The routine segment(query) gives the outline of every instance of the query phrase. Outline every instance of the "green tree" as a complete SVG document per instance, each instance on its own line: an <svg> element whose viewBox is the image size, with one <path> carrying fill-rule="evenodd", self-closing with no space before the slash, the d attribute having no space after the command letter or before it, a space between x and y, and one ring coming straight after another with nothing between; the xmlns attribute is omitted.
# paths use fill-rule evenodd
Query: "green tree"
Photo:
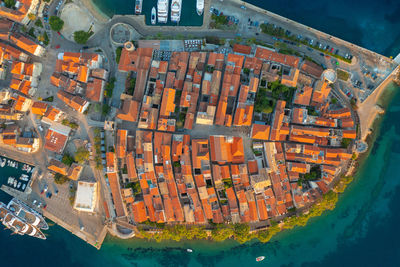
<svg viewBox="0 0 400 267"><path fill-rule="evenodd" d="M348 148L348 147L350 144L352 140L348 138L344 138L341 140L341 144L343 148Z"/></svg>
<svg viewBox="0 0 400 267"><path fill-rule="evenodd" d="M105 116L109 113L110 109L111 109L109 105L105 104L102 106L102 115Z"/></svg>
<svg viewBox="0 0 400 267"><path fill-rule="evenodd" d="M54 182L57 184L63 184L68 181L68 178L65 176L61 174L57 173L54 176Z"/></svg>
<svg viewBox="0 0 400 267"><path fill-rule="evenodd" d="M75 31L74 34L74 41L79 44L86 44L88 40L93 33L94 32L88 32L84 31L80 30L82 31Z"/></svg>
<svg viewBox="0 0 400 267"><path fill-rule="evenodd" d="M16 1L14 0L4 0L4 3L7 8L11 8L15 6Z"/></svg>
<svg viewBox="0 0 400 267"><path fill-rule="evenodd" d="M56 16L51 16L49 20L49 24L51 28L53 31L57 31L57 32L61 30L62 29L64 25L64 21L60 18Z"/></svg>
<svg viewBox="0 0 400 267"><path fill-rule="evenodd" d="M70 166L72 165L73 162L74 164L74 158L67 153L66 152L63 156L62 160L62 164L63 163L67 165Z"/></svg>
<svg viewBox="0 0 400 267"><path fill-rule="evenodd" d="M83 147L79 147L76 152L75 155L75 161L77 161L77 162L82 164L83 163L89 158L89 154L90 154L88 150L85 150L87 149Z"/></svg>
<svg viewBox="0 0 400 267"><path fill-rule="evenodd" d="M243 224L238 223L234 224L233 228L235 240L236 240L241 244L251 240L253 237L250 233L250 226L247 224Z"/></svg>

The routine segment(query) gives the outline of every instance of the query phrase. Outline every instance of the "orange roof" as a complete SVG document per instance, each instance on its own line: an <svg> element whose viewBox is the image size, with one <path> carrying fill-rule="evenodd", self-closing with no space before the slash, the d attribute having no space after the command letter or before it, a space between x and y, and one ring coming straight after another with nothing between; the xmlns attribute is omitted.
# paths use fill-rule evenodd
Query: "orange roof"
<svg viewBox="0 0 400 267"><path fill-rule="evenodd" d="M20 22L24 19L27 14L32 3L32 0L20 0L19 2L18 9L13 9L2 6L0 8L0 16L3 17L4 17L13 21Z"/></svg>
<svg viewBox="0 0 400 267"><path fill-rule="evenodd" d="M45 149L58 153L62 153L63 150L67 142L68 138L69 137L65 135L55 131L49 129L46 134L45 139Z"/></svg>
<svg viewBox="0 0 400 267"><path fill-rule="evenodd" d="M249 173L252 174L257 174L258 172L258 165L256 160L250 160L247 162Z"/></svg>
<svg viewBox="0 0 400 267"><path fill-rule="evenodd" d="M342 137L345 138L356 139L357 135L356 130L354 129L352 130L343 130L342 133Z"/></svg>
<svg viewBox="0 0 400 267"><path fill-rule="evenodd" d="M52 106L49 106L44 115L44 117L45 117L53 121L59 120L58 119L59 115L60 117L61 112L60 110Z"/></svg>
<svg viewBox="0 0 400 267"><path fill-rule="evenodd" d="M124 100L122 110L119 110L118 115L117 113L117 118L127 121L136 122L138 117L139 107L140 103L138 101L132 100Z"/></svg>
<svg viewBox="0 0 400 267"><path fill-rule="evenodd" d="M164 116L167 117L171 114L170 113L174 112L175 108L175 103L174 105L175 97L175 90L170 88L165 88L164 91L162 98L161 106L160 111L160 116Z"/></svg>
<svg viewBox="0 0 400 267"><path fill-rule="evenodd" d="M323 72L323 68L319 65L313 62L306 60L305 60L301 68L301 70L308 74L313 76L318 79L320 78Z"/></svg>
<svg viewBox="0 0 400 267"><path fill-rule="evenodd" d="M83 169L83 167L75 163L73 163L68 170L68 175L67 175L70 179L75 181L78 180L81 173Z"/></svg>
<svg viewBox="0 0 400 267"><path fill-rule="evenodd" d="M124 71L135 71L135 72L139 69L149 69L152 57L153 52L153 48L136 48L138 49L131 51L126 50L128 49L123 48L122 51L119 64L117 69Z"/></svg>
<svg viewBox="0 0 400 267"><path fill-rule="evenodd" d="M311 135L319 137L328 137L330 134L330 129L322 128L311 127L299 126L296 125L292 126L292 134L297 135Z"/></svg>
<svg viewBox="0 0 400 267"><path fill-rule="evenodd" d="M103 80L95 78L92 82L87 83L86 94L86 98L90 99L92 101L97 102L101 102L103 98L103 91L106 83Z"/></svg>
<svg viewBox="0 0 400 267"><path fill-rule="evenodd" d="M352 118L350 117L346 118L342 118L341 120L341 124L342 128L350 128L354 127L354 122Z"/></svg>
<svg viewBox="0 0 400 267"><path fill-rule="evenodd" d="M305 124L304 123L307 117L307 110L304 108L293 108L292 124L293 123L301 124Z"/></svg>
<svg viewBox="0 0 400 267"><path fill-rule="evenodd" d="M110 186L114 204L115 209L117 217L125 216L126 215L125 212L123 205L122 198L121 194L120 187L117 174L113 172L114 173L108 173L107 175Z"/></svg>
<svg viewBox="0 0 400 267"><path fill-rule="evenodd" d="M210 143L211 159L218 162L223 163L230 163L228 162L236 163L240 163L244 162L244 156L243 139L240 137L215 136L210 136Z"/></svg>
<svg viewBox="0 0 400 267"><path fill-rule="evenodd" d="M258 214L261 221L263 220L267 220L268 218L268 213L265 201L263 198L258 198L257 200L258 210Z"/></svg>
<svg viewBox="0 0 400 267"><path fill-rule="evenodd" d="M285 101L279 100L276 103L275 109L273 122L271 132L270 138L271 140L276 141L280 140L280 129L281 129L284 116L284 110L286 103Z"/></svg>
<svg viewBox="0 0 400 267"><path fill-rule="evenodd" d="M249 55L251 52L251 47L249 46L238 44L234 44L233 49L234 52L238 53L245 54Z"/></svg>
<svg viewBox="0 0 400 267"><path fill-rule="evenodd" d="M126 130L118 129L117 132L117 143L116 150L117 158L125 158L126 154L127 138L128 131Z"/></svg>
<svg viewBox="0 0 400 267"><path fill-rule="evenodd" d="M298 57L290 55L286 55L274 52L270 50L259 47L258 47L256 51L256 52L255 56L261 59L277 62L286 65L290 66L294 68L297 68L300 60Z"/></svg>
<svg viewBox="0 0 400 267"><path fill-rule="evenodd" d="M53 159L51 159L48 166L48 169L55 172L63 175L67 175L67 171L68 167L63 163L57 160Z"/></svg>
<svg viewBox="0 0 400 267"><path fill-rule="evenodd" d="M44 115L48 107L48 104L47 104L43 102L41 102L35 101L32 106L32 108L31 110L33 114L40 115Z"/></svg>
<svg viewBox="0 0 400 267"><path fill-rule="evenodd" d="M31 54L35 54L35 53L40 46L21 34L19 33L14 33L10 35L10 41L11 41L17 46L23 50L24 50L30 53Z"/></svg>
<svg viewBox="0 0 400 267"><path fill-rule="evenodd" d="M303 143L307 143L314 144L316 139L314 136L298 135L290 134L289 139L291 141Z"/></svg>
<svg viewBox="0 0 400 267"><path fill-rule="evenodd" d="M78 71L78 73L77 80L83 83L87 83L89 75L89 71L88 67L84 65L80 65Z"/></svg>
<svg viewBox="0 0 400 267"><path fill-rule="evenodd" d="M290 70L290 74L288 75L282 75L281 84L291 87L296 87L299 75L299 69L295 68Z"/></svg>
<svg viewBox="0 0 400 267"><path fill-rule="evenodd" d="M331 90L331 89L326 81L321 81L321 80L317 82L315 86L314 91L312 98L312 100L313 102L322 104L327 98Z"/></svg>
<svg viewBox="0 0 400 267"><path fill-rule="evenodd" d="M294 102L295 104L308 106L310 103L311 96L312 94L313 88L309 86L305 86L302 88L298 88L296 91L296 93Z"/></svg>
<svg viewBox="0 0 400 267"><path fill-rule="evenodd" d="M145 206L144 201L137 201L132 204L132 212L136 223L140 223L146 221L148 217L147 218L146 210Z"/></svg>
<svg viewBox="0 0 400 267"><path fill-rule="evenodd" d="M270 130L270 126L269 125L257 124L253 124L251 133L252 135L252 139L267 140L269 139Z"/></svg>
<svg viewBox="0 0 400 267"><path fill-rule="evenodd" d="M128 178L132 179L136 179L137 177L136 169L135 165L135 161L132 153L128 153L126 160L127 169L128 173Z"/></svg>
<svg viewBox="0 0 400 267"><path fill-rule="evenodd" d="M325 114L327 117L340 119L347 118L351 117L351 112L349 108L344 108L337 110L327 111Z"/></svg>
<svg viewBox="0 0 400 267"><path fill-rule="evenodd" d="M115 170L115 153L113 152L107 152L106 155L107 172L114 172Z"/></svg>

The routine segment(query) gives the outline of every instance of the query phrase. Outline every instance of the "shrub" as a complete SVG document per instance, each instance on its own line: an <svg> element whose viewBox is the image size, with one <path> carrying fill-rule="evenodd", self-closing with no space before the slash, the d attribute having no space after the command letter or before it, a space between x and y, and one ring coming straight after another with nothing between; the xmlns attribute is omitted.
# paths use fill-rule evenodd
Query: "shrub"
<svg viewBox="0 0 400 267"><path fill-rule="evenodd" d="M57 173L54 176L54 182L57 184L63 184L68 181L68 178L65 176L61 174Z"/></svg>
<svg viewBox="0 0 400 267"><path fill-rule="evenodd" d="M90 154L88 150L85 150L87 149L83 147L79 147L76 152L75 155L75 159L77 162L82 164L83 163L89 158L89 154Z"/></svg>
<svg viewBox="0 0 400 267"><path fill-rule="evenodd" d="M57 31L57 32L61 30L63 28L64 22L62 19L56 16L51 16L49 20L49 24L51 28L53 31Z"/></svg>
<svg viewBox="0 0 400 267"><path fill-rule="evenodd" d="M14 0L4 0L4 3L7 8L11 8L15 6L16 1Z"/></svg>
<svg viewBox="0 0 400 267"><path fill-rule="evenodd" d="M72 165L73 162L74 164L74 158L67 153L66 152L63 156L62 160L62 164L63 163L67 165L70 166Z"/></svg>
<svg viewBox="0 0 400 267"><path fill-rule="evenodd" d="M43 25L40 19L37 19L35 22L35 26L43 28Z"/></svg>
<svg viewBox="0 0 400 267"><path fill-rule="evenodd" d="M88 40L93 33L92 31L90 32L82 31L82 30L80 31L75 31L74 34L74 41L79 44L86 44Z"/></svg>
<svg viewBox="0 0 400 267"><path fill-rule="evenodd" d="M119 63L122 51L122 47L117 47L116 52L116 62Z"/></svg>

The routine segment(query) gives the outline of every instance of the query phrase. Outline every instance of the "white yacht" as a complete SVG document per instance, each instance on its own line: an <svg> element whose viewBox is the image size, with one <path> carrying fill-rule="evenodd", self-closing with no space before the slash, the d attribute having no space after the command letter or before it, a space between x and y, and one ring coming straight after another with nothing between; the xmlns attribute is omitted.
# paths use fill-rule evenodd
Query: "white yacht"
<svg viewBox="0 0 400 267"><path fill-rule="evenodd" d="M197 0L196 7L197 14L200 16L203 14L204 8L204 0Z"/></svg>
<svg viewBox="0 0 400 267"><path fill-rule="evenodd" d="M157 7L157 12L158 22L161 23L167 23L168 17L168 1L170 0L158 0Z"/></svg>
<svg viewBox="0 0 400 267"><path fill-rule="evenodd" d="M9 210L5 204L1 202L0 203L0 222L7 228L11 230L14 234L25 235L25 234L31 236L42 239L46 239L46 237L39 229L25 221L24 219L13 213L13 211Z"/></svg>
<svg viewBox="0 0 400 267"><path fill-rule="evenodd" d="M177 23L179 23L181 14L182 2L182 0L172 0L171 5L171 21Z"/></svg>

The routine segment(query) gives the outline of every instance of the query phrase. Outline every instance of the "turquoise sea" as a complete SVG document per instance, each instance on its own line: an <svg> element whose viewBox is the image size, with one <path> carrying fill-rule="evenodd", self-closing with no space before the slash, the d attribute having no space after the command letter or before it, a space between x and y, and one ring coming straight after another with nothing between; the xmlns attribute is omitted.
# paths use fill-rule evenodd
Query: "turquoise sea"
<svg viewBox="0 0 400 267"><path fill-rule="evenodd" d="M122 241L108 237L99 252L60 227L53 225L47 233L48 239L44 241L26 237L11 235L8 230L0 231L0 250L1 266L58 266L216 266L220 267L251 266L400 266L400 214L397 207L400 202L400 88L392 85L387 88L384 103L388 106L387 110L375 132L376 139L356 175L355 180L340 197L335 210L324 213L321 217L312 219L306 227L301 227L279 234L266 244L255 242L240 245L233 241L214 243L205 241L156 243L137 240ZM324 0L312 1L283 0L279 1L260 1L263 7L283 15L290 12L292 18L315 27L311 22L315 20L319 27L348 40L353 41L368 48L388 55L397 51L400 46L399 16L393 15L400 10L399 1L391 0L378 1L368 0L355 0L350 3L343 0L331 1ZM122 9L126 0L101 0L104 2L115 3L116 8ZM261 263L255 263L255 256L266 255L266 260ZM10 198L0 191L0 200L6 201ZM187 253L185 248L192 248L194 253ZM327 17L326 22L314 15ZM0 179L7 179L0 172Z"/></svg>

